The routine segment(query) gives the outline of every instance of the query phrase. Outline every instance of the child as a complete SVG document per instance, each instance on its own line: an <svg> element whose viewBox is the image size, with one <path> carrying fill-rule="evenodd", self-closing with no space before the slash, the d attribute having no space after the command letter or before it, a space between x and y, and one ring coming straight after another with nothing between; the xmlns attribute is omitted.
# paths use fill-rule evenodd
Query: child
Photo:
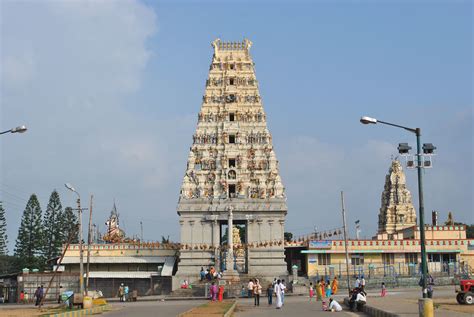
<svg viewBox="0 0 474 317"><path fill-rule="evenodd" d="M210 287L210 296L212 301L216 301L217 299L218 288L216 284L215 285L215 281L214 283L213 281Z"/></svg>
<svg viewBox="0 0 474 317"><path fill-rule="evenodd" d="M326 285L326 298L329 298L331 295L331 287L330 282L331 281L327 280Z"/></svg>
<svg viewBox="0 0 474 317"><path fill-rule="evenodd" d="M314 283L310 282L309 289L309 299L310 303L311 301L314 296L314 291L313 284Z"/></svg>
<svg viewBox="0 0 474 317"><path fill-rule="evenodd" d="M323 311L327 311L328 309L328 307L326 302L323 298L322 305L322 309Z"/></svg>
<svg viewBox="0 0 474 317"><path fill-rule="evenodd" d="M241 297L247 297L247 292L244 285L242 285L241 292Z"/></svg>
<svg viewBox="0 0 474 317"><path fill-rule="evenodd" d="M267 289L268 304L271 305L272 305L272 298L274 290L273 285L274 284L269 284L268 288Z"/></svg>
<svg viewBox="0 0 474 317"><path fill-rule="evenodd" d="M386 287L384 282L382 282L381 287L381 297L385 297L386 293Z"/></svg>

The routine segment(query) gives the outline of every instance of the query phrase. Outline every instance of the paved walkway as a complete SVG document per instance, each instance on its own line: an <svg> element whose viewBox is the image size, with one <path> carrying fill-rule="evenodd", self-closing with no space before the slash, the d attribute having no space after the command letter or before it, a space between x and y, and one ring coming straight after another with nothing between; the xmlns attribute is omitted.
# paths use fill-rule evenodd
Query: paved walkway
<svg viewBox="0 0 474 317"><path fill-rule="evenodd" d="M126 317L165 316L176 316L192 308L207 302L207 301L194 300L188 301L156 301L117 303L112 304L113 311L107 312L102 315L105 317Z"/></svg>
<svg viewBox="0 0 474 317"><path fill-rule="evenodd" d="M304 296L285 296L285 304L281 310L277 310L275 304L275 297L272 306L269 306L266 297L261 297L260 306L256 307L252 299L243 298L238 300L236 309L234 313L234 317L261 317L268 316L274 317L278 316L293 317L320 316L324 316L328 317L328 312L322 310L322 303L314 301L310 302L308 297ZM330 316L350 317L364 316L360 313L353 313L351 312L343 306L344 311L339 313L334 313ZM336 300L342 304L343 300L343 296L336 296Z"/></svg>
<svg viewBox="0 0 474 317"><path fill-rule="evenodd" d="M387 296L382 298L378 292L370 291L368 293L367 305L371 306L378 309L405 317L411 317L418 316L418 300L421 296L420 288L410 288L408 289L399 289L389 290ZM474 316L474 306L461 305L457 304L455 297L454 286L445 286L441 287L435 287L433 299L435 307L435 317L461 317Z"/></svg>

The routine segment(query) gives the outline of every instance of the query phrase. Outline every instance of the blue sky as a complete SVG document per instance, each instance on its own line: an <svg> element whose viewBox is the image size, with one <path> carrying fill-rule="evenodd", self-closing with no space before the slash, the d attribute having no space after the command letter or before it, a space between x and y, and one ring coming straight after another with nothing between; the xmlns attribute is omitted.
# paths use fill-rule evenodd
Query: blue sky
<svg viewBox="0 0 474 317"><path fill-rule="evenodd" d="M23 208L30 193L37 192L45 209L50 191L58 188L64 205L73 205L74 197L63 188L63 183L72 182L85 198L94 193L94 221L102 227L115 199L128 235L138 234L140 219L144 222L145 238L152 240L168 234L174 240L179 240L176 204L212 54L210 42L217 37L236 42L246 37L253 41L252 53L265 109L288 198L287 230L299 234L311 232L314 226L330 229L341 225L339 192L344 189L350 225L358 218L362 223L362 236L372 236L375 232L385 176L399 141L415 144L415 137L405 131L385 126L364 126L359 123L360 116L367 115L409 126L422 128L424 142L438 146L433 168L425 172L425 205L427 216L431 210L439 210L443 221L451 210L456 220L473 223L473 189L472 4L467 1L372 2L235 1L223 2L152 1L70 2L66 1L24 2L2 1L1 86L1 127L6 129L21 122L31 127L27 134L1 136L1 197L7 210L10 245L14 241ZM407 171L408 185L417 208L416 171Z"/></svg>

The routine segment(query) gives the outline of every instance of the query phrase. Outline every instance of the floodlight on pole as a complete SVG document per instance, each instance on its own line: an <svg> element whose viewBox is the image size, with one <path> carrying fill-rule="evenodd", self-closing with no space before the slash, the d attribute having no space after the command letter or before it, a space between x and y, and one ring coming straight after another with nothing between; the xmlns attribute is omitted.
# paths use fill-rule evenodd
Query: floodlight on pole
<svg viewBox="0 0 474 317"><path fill-rule="evenodd" d="M379 123L396 127L412 132L416 135L417 147L417 152L416 156L417 162L416 166L418 173L419 215L421 258L422 279L421 280L422 294L423 298L427 298L427 279L428 275L427 265L425 233L424 214L423 180L422 175L423 175L421 169L425 167L422 163L421 140L421 128L411 128L375 119L364 115L359 121L364 124L375 123ZM398 148L401 154L407 154L410 148L407 144L401 143ZM437 148L430 144L425 144L424 149L425 153L429 151L429 155L433 155L433 151Z"/></svg>
<svg viewBox="0 0 474 317"><path fill-rule="evenodd" d="M366 116L362 116L364 117L361 117L360 122L363 124L375 124L377 123L377 119L370 117Z"/></svg>
<svg viewBox="0 0 474 317"><path fill-rule="evenodd" d="M70 183L66 183L65 186L66 188L73 192L74 192L79 195L75 189Z"/></svg>
<svg viewBox="0 0 474 317"><path fill-rule="evenodd" d="M23 133L27 131L27 127L24 125L23 125L1 132L0 131L0 136L1 134L12 133Z"/></svg>

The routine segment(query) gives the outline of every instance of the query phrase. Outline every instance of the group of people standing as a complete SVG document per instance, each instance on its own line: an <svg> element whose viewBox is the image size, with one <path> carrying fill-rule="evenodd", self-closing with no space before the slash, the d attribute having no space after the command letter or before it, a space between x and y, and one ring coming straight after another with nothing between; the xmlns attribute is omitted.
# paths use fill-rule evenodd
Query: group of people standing
<svg viewBox="0 0 474 317"><path fill-rule="evenodd" d="M309 290L309 294L310 302L314 297L314 291L316 287L316 300L321 302L324 298L328 298L332 295L336 295L338 291L338 282L337 277L334 277L332 284L329 279L325 281L324 282L324 278L322 278L318 281L316 286L314 287L312 282L310 283Z"/></svg>
<svg viewBox="0 0 474 317"><path fill-rule="evenodd" d="M129 288L128 286L121 283L120 287L119 285L118 295L120 302L124 302L128 301L129 295Z"/></svg>
<svg viewBox="0 0 474 317"><path fill-rule="evenodd" d="M200 281L206 280L210 281L213 279L218 279L222 278L222 274L221 272L217 272L215 268L213 267L208 268L210 269L205 269L202 267L201 266L200 275Z"/></svg>
<svg viewBox="0 0 474 317"><path fill-rule="evenodd" d="M43 284L36 289L36 290L34 294L35 299L35 306L41 305L40 304L44 296L44 291Z"/></svg>
<svg viewBox="0 0 474 317"><path fill-rule="evenodd" d="M267 286L266 294L268 301L268 305L273 305L273 296L277 297L276 298L276 308L279 309L284 305L284 296L286 288L285 281L275 278L273 282ZM247 285L247 294L246 294L248 298L254 298L254 306L260 306L260 298L262 294L263 288L258 279L250 279ZM242 285L242 296L245 296L245 289Z"/></svg>

